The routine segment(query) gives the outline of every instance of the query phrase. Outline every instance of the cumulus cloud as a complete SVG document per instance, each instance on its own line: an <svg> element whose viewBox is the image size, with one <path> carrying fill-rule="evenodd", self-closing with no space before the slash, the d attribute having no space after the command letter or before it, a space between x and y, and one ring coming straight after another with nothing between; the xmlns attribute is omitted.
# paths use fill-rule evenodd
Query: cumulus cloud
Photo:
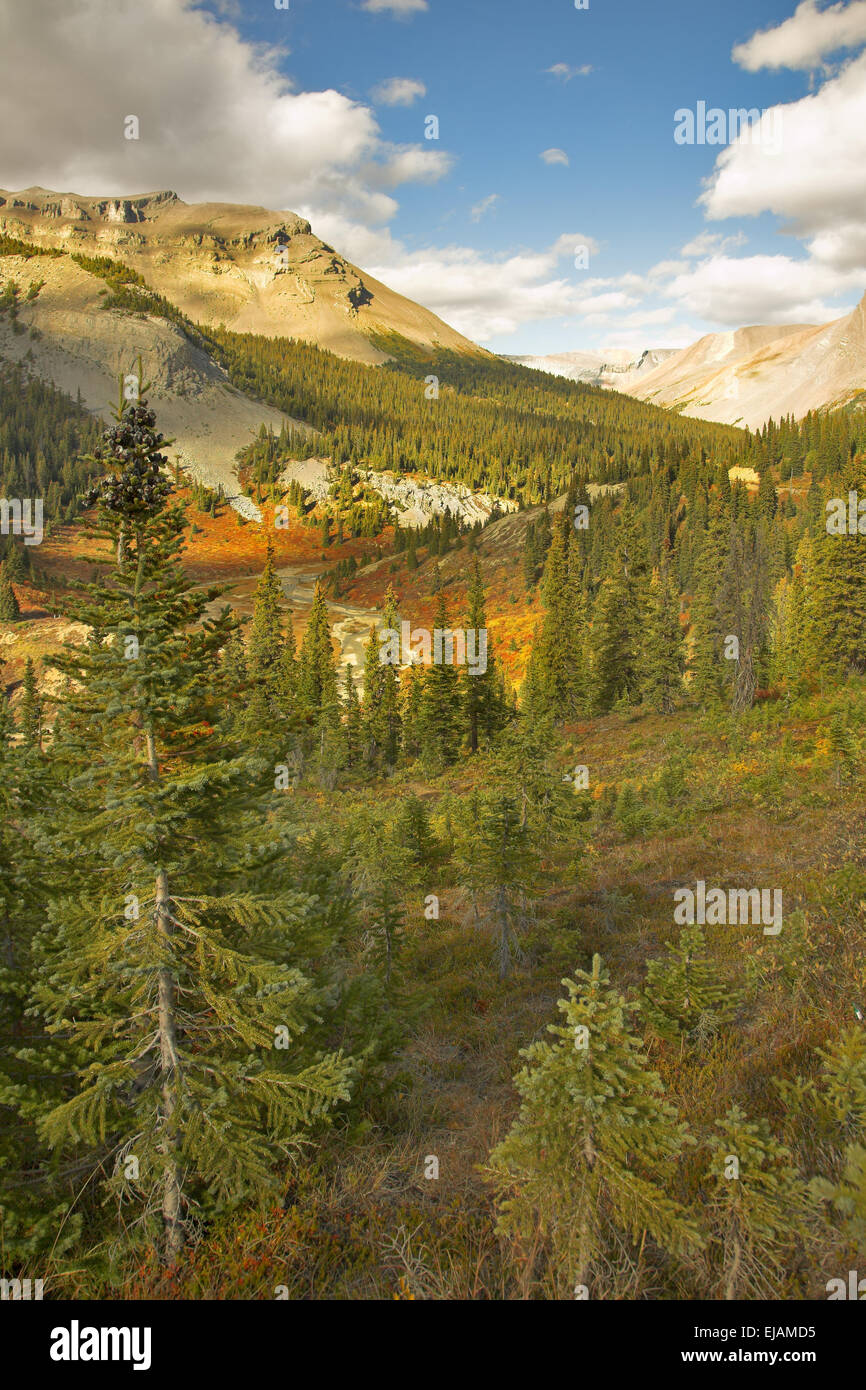
<svg viewBox="0 0 866 1390"><path fill-rule="evenodd" d="M427 90L425 84L414 79L394 77L386 80L374 87L370 94L373 101L378 104L390 106L410 106L416 99L425 95Z"/></svg>
<svg viewBox="0 0 866 1390"><path fill-rule="evenodd" d="M60 8L50 0L3 5L5 71L0 90L0 130L5 133L1 178L11 188L34 184L86 194L124 194L171 187L187 201L232 201L293 210L340 211L374 224L392 217L398 205L382 189L406 180L430 181L447 170L448 157L386 144L370 108L333 90L300 93L278 68L279 51L246 43L230 23L194 6L194 0L113 0L67 0ZM124 118L133 113L140 121L140 139L124 139ZM39 101L33 99L33 72L39 72Z"/></svg>
<svg viewBox="0 0 866 1390"><path fill-rule="evenodd" d="M666 287L666 293L696 316L712 323L733 327L762 323L820 323L839 316L841 311L830 308L826 300L847 286L836 273L812 262L781 255L756 255L738 258L716 256L673 278ZM847 287L857 289L857 276L848 276Z"/></svg>
<svg viewBox="0 0 866 1390"><path fill-rule="evenodd" d="M515 332L522 324L571 316L582 319L638 303L622 291L599 294L586 293L584 287L555 274L557 258L553 247L541 253L524 252L492 260L469 248L451 247L435 252L409 254L402 265L388 265L388 282L402 293L424 303L468 336L480 341Z"/></svg>
<svg viewBox="0 0 866 1390"><path fill-rule="evenodd" d="M819 9L816 0L803 0L793 15L778 26L758 33L733 49L732 57L741 67L753 72L765 68L812 69L828 56L841 50L861 46L866 40L866 0L853 0L849 3L836 3L825 9Z"/></svg>
<svg viewBox="0 0 866 1390"><path fill-rule="evenodd" d="M556 148L551 148L541 152L539 157L548 165L560 164L566 166L570 165L568 156L563 150Z"/></svg>
<svg viewBox="0 0 866 1390"><path fill-rule="evenodd" d="M770 156L757 146L737 142L723 151L700 199L710 219L758 215L769 210L786 220L786 229L801 237L810 238L812 255L843 271L858 263L866 274L863 246L866 226L866 183L862 174L866 166L866 53L851 61L812 94L782 107L784 137L778 154Z"/></svg>

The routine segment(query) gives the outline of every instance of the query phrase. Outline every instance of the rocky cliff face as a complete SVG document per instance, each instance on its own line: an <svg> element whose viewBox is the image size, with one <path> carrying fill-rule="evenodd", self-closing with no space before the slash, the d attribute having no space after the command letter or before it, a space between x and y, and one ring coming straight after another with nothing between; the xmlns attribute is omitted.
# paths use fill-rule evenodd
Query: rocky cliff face
<svg viewBox="0 0 866 1390"><path fill-rule="evenodd" d="M127 197L95 198L31 188L17 193L0 190L0 230L25 241L122 260L143 275L149 285L176 304L195 321L270 336L293 337L313 342L346 357L374 363L388 359L370 340L374 334L395 332L424 347L438 346L469 354L482 351L429 311L401 297L362 272L314 234L308 222L290 213L232 204L186 204L170 191Z"/></svg>

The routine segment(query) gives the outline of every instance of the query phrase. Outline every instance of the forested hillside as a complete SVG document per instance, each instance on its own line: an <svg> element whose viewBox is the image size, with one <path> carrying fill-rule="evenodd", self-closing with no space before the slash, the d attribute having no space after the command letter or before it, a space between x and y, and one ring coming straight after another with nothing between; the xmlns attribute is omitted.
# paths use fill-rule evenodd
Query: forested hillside
<svg viewBox="0 0 866 1390"><path fill-rule="evenodd" d="M247 622L188 571L205 523L220 503L199 489L186 505L148 402L121 400L114 424L99 431L72 402L12 371L2 374L4 487L46 491L71 551L88 525L87 564L63 593L64 650L30 658L14 702L0 699L0 1034L0 1206L4 1273L46 1278L49 1294L250 1298L815 1298L863 1242L866 1093L862 727L866 706L866 576L859 525L866 431L858 413L790 419L749 436L513 367L404 353L384 370L342 362L305 345L218 333L211 340L236 384L315 424L339 469L327 504L314 509L279 474L300 440L262 435L247 454L269 541ZM522 509L482 530L445 517L409 533L355 490L366 466L424 471L516 497ZM321 531L320 579L300 634L287 606L276 554L280 511ZM361 663L339 663L331 600L377 611ZM20 623L18 557L0 570L2 635L39 641L40 620ZM355 563L362 537L379 558Z"/></svg>

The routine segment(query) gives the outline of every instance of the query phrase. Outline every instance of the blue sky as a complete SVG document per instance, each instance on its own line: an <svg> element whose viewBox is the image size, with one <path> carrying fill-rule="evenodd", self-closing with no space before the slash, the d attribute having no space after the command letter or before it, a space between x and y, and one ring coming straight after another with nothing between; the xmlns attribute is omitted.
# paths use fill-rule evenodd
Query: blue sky
<svg viewBox="0 0 866 1390"><path fill-rule="evenodd" d="M48 80L79 93L75 115L43 113L15 151L1 149L0 183L37 183L95 194L172 187L184 198L250 202L302 212L322 235L368 272L417 299L493 350L514 353L672 345L743 323L819 321L845 313L866 291L866 1L732 0L716 7L691 0L590 0L586 11L556 0L292 0L285 10L266 0L150 0L68 0L59 12L50 0L0 0L5 30L25 65L30 42ZM782 110L784 142L769 151L747 140L720 145L675 143L675 111L707 107ZM121 148L116 126L119 110L141 112L142 141ZM589 248L589 266L577 269L573 253L581 243ZM439 140L424 139L428 115L439 118Z"/></svg>

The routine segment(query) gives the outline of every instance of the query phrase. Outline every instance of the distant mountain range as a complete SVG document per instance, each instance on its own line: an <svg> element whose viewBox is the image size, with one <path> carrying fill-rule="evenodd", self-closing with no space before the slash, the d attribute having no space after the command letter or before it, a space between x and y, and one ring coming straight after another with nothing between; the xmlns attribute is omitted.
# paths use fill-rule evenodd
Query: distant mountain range
<svg viewBox="0 0 866 1390"><path fill-rule="evenodd" d="M187 204L170 191L123 197L92 197L33 188L17 192L0 190L0 232L40 247L120 260L195 322L266 336L293 337L371 365L388 361L388 335L397 335L423 349L439 347L470 355L489 354L429 311L375 281L315 235L308 222L292 213L232 204ZM179 453L195 460L200 476L226 481L236 452L262 422L278 428L286 417L230 389L221 369L169 320L147 314L96 313L106 286L66 255L59 258L0 257L0 290L14 282L23 291L17 325L0 314L0 355L18 359L29 353L34 370L102 413L114 393L117 375L139 351L148 363L165 427L178 437ZM611 388L694 417L757 428L771 416L866 403L866 296L851 314L825 325L756 326L707 335L684 349L617 350L508 357L510 361L576 380ZM31 301L23 298L37 279L45 282Z"/></svg>
<svg viewBox="0 0 866 1390"><path fill-rule="evenodd" d="M675 408L685 415L758 429L768 418L791 414L800 419L810 410L866 404L866 295L850 314L824 325L774 325L745 327L734 331L706 335L688 347L679 350L663 349L647 350L636 358L628 352L579 352L509 359L530 367L617 390L662 407Z"/></svg>
<svg viewBox="0 0 866 1390"><path fill-rule="evenodd" d="M623 391L641 374L648 372L680 350L676 349L646 349L637 357L627 349L610 349L598 351L579 351L541 356L506 356L506 360L570 379Z"/></svg>

